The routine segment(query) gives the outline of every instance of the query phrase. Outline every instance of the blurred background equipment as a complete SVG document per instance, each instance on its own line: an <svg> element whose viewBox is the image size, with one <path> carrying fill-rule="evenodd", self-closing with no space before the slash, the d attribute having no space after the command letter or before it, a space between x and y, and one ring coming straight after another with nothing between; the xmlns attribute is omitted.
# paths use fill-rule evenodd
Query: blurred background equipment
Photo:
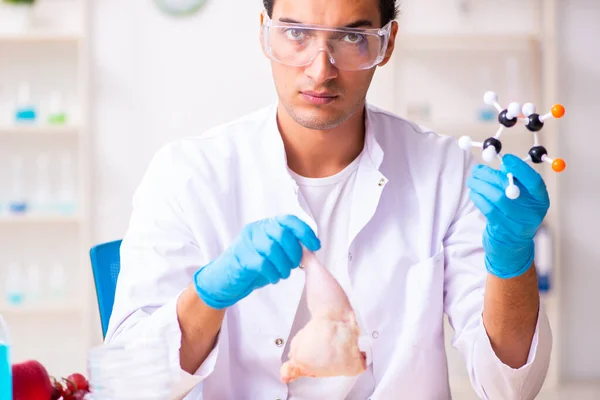
<svg viewBox="0 0 600 400"><path fill-rule="evenodd" d="M177 16L188 16L193 14L199 10L204 4L207 0L154 0L158 7L166 13L170 15Z"/></svg>
<svg viewBox="0 0 600 400"><path fill-rule="evenodd" d="M83 0L0 0L0 283L0 314L4 316L11 331L12 359L17 362L33 359L38 360L57 376L65 376L74 371L85 371L87 350L94 344L95 317L90 308L90 294L94 290L89 266L90 222L88 189L90 184L89 165L89 123L88 112L90 72L88 31L89 27L89 1Z"/></svg>

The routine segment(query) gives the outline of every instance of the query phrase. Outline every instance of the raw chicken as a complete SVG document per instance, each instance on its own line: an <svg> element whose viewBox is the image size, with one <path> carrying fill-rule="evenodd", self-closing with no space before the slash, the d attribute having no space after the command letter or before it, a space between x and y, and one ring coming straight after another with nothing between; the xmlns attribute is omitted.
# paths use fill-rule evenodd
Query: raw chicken
<svg viewBox="0 0 600 400"><path fill-rule="evenodd" d="M288 383L300 377L356 376L366 370L366 358L365 353L359 350L358 342L360 331L356 321L355 314L343 289L332 275L319 263L314 254L304 250L302 265L306 275L306 291L307 305L311 315L311 320L296 335L290 344L289 360L284 363L280 370L281 379L284 383Z"/></svg>

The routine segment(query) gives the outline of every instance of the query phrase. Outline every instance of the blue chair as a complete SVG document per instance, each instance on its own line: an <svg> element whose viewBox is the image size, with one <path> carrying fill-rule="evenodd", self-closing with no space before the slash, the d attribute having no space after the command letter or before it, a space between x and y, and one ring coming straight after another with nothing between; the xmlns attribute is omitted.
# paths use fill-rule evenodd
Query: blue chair
<svg viewBox="0 0 600 400"><path fill-rule="evenodd" d="M113 307L117 281L120 270L120 252L121 240L118 240L94 246L90 251L90 256L98 303L103 335L105 338Z"/></svg>

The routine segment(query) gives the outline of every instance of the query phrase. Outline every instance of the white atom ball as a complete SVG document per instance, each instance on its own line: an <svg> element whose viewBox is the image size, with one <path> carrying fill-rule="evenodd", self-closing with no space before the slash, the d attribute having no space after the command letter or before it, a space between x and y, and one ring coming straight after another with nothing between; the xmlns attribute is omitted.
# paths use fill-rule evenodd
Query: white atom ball
<svg viewBox="0 0 600 400"><path fill-rule="evenodd" d="M471 148L472 144L472 139L468 136L463 136L459 138L458 143L459 147L464 150L468 150Z"/></svg>
<svg viewBox="0 0 600 400"><path fill-rule="evenodd" d="M530 103L526 103L523 107L523 114L528 117L536 112L536 108L534 104Z"/></svg>
<svg viewBox="0 0 600 400"><path fill-rule="evenodd" d="M510 185L506 188L505 193L508 198L512 200L517 199L520 195L520 191L518 187L518 186L514 185Z"/></svg>
<svg viewBox="0 0 600 400"><path fill-rule="evenodd" d="M493 105L498 101L498 96L495 92L491 91L489 91L484 94L484 100L485 104L492 106Z"/></svg>
<svg viewBox="0 0 600 400"><path fill-rule="evenodd" d="M482 153L482 157L485 162L490 163L497 157L497 153L495 147L493 146L488 146Z"/></svg>
<svg viewBox="0 0 600 400"><path fill-rule="evenodd" d="M514 103L510 103L507 109L508 110L507 114L507 118L512 119L519 116L521 111L521 107L519 103L513 102Z"/></svg>

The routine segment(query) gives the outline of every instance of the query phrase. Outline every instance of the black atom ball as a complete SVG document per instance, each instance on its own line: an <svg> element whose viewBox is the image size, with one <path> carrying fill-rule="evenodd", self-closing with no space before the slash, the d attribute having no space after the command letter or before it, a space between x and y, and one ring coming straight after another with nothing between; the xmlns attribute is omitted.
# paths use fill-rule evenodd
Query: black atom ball
<svg viewBox="0 0 600 400"><path fill-rule="evenodd" d="M500 124L508 128L515 126L518 121L518 118L509 119L507 118L507 114L508 110L503 110L498 116L498 120Z"/></svg>
<svg viewBox="0 0 600 400"><path fill-rule="evenodd" d="M539 114L534 113L528 117L528 122L526 126L528 130L532 132L536 132L541 130L542 129L544 125L543 121L540 120L540 118Z"/></svg>
<svg viewBox="0 0 600 400"><path fill-rule="evenodd" d="M484 151L488 146L493 146L498 154L501 152L502 148L502 143L497 139L492 137L487 139L483 142L483 147Z"/></svg>
<svg viewBox="0 0 600 400"><path fill-rule="evenodd" d="M535 146L530 149L528 153L533 163L534 163L538 164L543 162L542 157L547 154L547 150L542 146Z"/></svg>

